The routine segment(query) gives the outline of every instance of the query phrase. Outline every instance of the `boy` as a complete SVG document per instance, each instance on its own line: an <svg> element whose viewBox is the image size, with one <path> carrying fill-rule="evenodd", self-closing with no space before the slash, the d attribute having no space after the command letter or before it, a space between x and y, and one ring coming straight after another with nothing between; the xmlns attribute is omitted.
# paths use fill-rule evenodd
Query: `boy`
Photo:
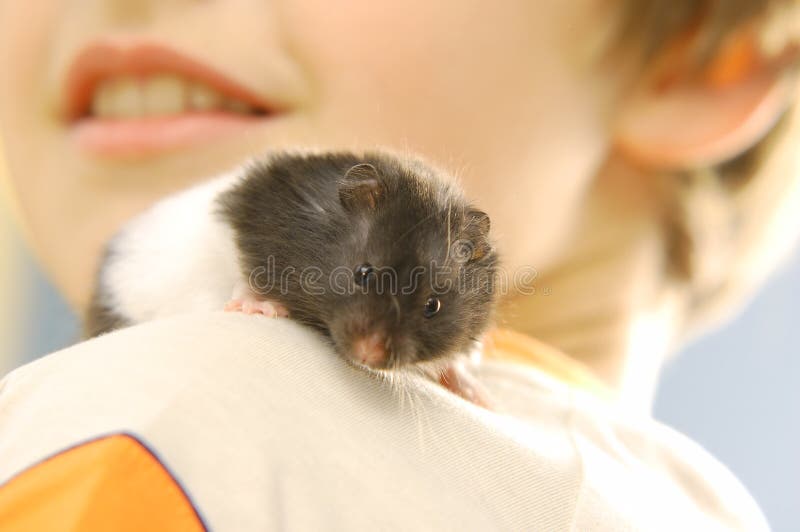
<svg viewBox="0 0 800 532"><path fill-rule="evenodd" d="M441 474L458 474L477 460L492 473L466 483L488 501L481 516L496 524L508 508L509 528L554 525L586 527L604 515L603 526L668 526L663 522L759 527L761 516L710 459L648 421L636 420L630 441L616 412L647 411L661 361L687 333L746 295L791 242L798 186L789 144L800 124L790 108L796 98L793 2L664 0L548 2L510 1L493 10L476 1L413 2L397 8L374 2L109 2L75 3L64 0L24 7L9 1L0 4L4 81L0 95L0 119L11 179L40 258L76 309L85 308L102 244L119 225L163 195L203 179L267 149L303 145L356 148L380 145L417 153L457 173L468 194L490 214L509 270L534 265L551 296L513 294L503 303L502 330L492 337L501 369L481 370L489 387L501 388L521 378L526 391L501 397L512 414L557 442L551 449L571 449L562 462L544 452L533 461L563 473L550 478L525 460L481 461L508 443L493 430L473 432L449 417L458 429L452 443L488 438L483 448L469 443ZM189 349L235 390L242 375L223 372L211 338L196 346L177 334L200 324L176 320L168 330L161 323L103 339L117 360L104 367L95 342L79 353L50 359L55 366L127 375L136 356L121 347L120 336L135 344L148 334L148 349L169 357L164 366L174 368ZM82 413L90 428L81 436L121 427L160 442L159 453L196 484L212 523L232 524L232 501L207 508L213 492L196 461L178 452L197 426L153 428L150 418L131 420L125 401L107 415ZM269 331L245 332L281 360L281 345L319 349L287 324L271 324ZM506 467L545 477L556 496L540 500L536 518L513 504L529 496ZM14 456L18 469L74 440L58 433ZM610 449L620 445L636 457L637 473L612 486L623 460ZM197 386L203 377L188 369L179 376L140 359L145 371ZM369 433L396 434L386 420L355 431L354 440L374 450ZM589 401L569 395L578 388L613 397L611 413ZM265 399L258 396L232 397L218 397L228 412ZM334 456L351 456L358 446L341 445L342 434L328 433ZM326 365L310 374L331 388L339 370ZM25 405L39 404L28 388L19 384L12 396ZM373 492L371 517L394 515ZM155 385L142 375L127 387L138 393ZM508 363L522 360L542 374L531 382L529 373ZM349 507L326 490L319 496L334 508ZM393 477L391 460L375 465L378 474ZM22 442L19 428L11 422L0 429ZM27 383L42 378L31 368L18 373ZM416 468L405 481L416 486L425 478ZM506 490L515 494L504 508L497 495ZM556 404L544 417L530 407ZM528 336L547 342L568 355L540 346ZM313 418L316 411L305 398L302 411ZM292 405L269 418L278 425ZM658 509L644 494L668 501ZM346 486L360 494L361 477ZM571 423L549 425L550 414ZM527 452L535 439L528 437L519 445ZM264 494L260 477L251 492ZM246 325L226 316L233 329ZM237 439L237 453L251 449ZM222 452L219 442L203 452ZM353 463L343 473L361 472ZM419 449L401 446L414 457Z"/></svg>

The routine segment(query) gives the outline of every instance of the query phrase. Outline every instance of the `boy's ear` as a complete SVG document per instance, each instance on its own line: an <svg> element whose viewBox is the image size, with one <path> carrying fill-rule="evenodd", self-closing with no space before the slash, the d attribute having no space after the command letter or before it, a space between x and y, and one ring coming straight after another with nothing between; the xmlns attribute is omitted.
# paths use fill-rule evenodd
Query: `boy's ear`
<svg viewBox="0 0 800 532"><path fill-rule="evenodd" d="M756 38L750 33L734 36L722 46L716 57L697 75L683 76L681 70L687 66L676 60L661 62L648 78L650 82L642 85L624 105L615 124L614 139L620 153L635 162L648 167L669 170L709 166L734 158L758 142L772 127L785 111L793 98L795 84L784 71L791 56L796 58L797 50L791 49L772 59L762 58Z"/></svg>

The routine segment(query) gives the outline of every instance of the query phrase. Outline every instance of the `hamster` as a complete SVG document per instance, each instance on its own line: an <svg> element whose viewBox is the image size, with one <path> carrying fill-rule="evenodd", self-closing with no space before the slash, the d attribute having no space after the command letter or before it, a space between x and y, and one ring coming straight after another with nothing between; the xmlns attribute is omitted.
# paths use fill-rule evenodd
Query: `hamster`
<svg viewBox="0 0 800 532"><path fill-rule="evenodd" d="M490 324L495 301L495 280L499 257L490 237L490 217L467 202L462 192L449 180L420 161L377 152L359 154L341 151L312 153L276 153L245 166L241 170L167 198L128 224L110 241L100 270L85 330L90 337L130 324L189 310L230 310L284 317L303 323L328 337L339 354L357 364L382 371L430 361L447 361L457 354L470 352Z"/></svg>

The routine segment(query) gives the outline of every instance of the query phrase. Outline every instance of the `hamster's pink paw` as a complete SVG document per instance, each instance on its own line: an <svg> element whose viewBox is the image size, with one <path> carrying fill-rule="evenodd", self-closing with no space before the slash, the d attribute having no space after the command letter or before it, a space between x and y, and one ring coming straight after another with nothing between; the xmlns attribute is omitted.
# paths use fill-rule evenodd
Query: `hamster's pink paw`
<svg viewBox="0 0 800 532"><path fill-rule="evenodd" d="M231 312L242 312L246 314L261 314L268 317L288 317L289 313L285 306L277 302L265 300L258 300L254 298L246 298L242 299L233 299L225 305L224 310Z"/></svg>
<svg viewBox="0 0 800 532"><path fill-rule="evenodd" d="M460 361L454 361L445 368L440 375L439 381L446 388L462 398L488 410L495 410L495 403L486 387L470 372L468 371Z"/></svg>
<svg viewBox="0 0 800 532"><path fill-rule="evenodd" d="M243 301L239 299L232 299L226 303L224 307L224 311L229 312L238 312L242 311L242 307Z"/></svg>

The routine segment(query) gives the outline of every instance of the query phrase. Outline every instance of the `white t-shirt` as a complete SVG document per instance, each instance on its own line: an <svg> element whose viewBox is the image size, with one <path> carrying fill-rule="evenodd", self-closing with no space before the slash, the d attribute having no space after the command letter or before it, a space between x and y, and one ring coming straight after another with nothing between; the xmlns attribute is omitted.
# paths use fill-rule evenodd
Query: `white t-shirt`
<svg viewBox="0 0 800 532"><path fill-rule="evenodd" d="M756 504L730 472L692 441L647 417L620 412L587 393L581 392L540 371L507 362L485 361L478 375L501 406L502 413L484 411L419 376L389 382L346 364L317 334L288 320L219 312L183 315L126 329L62 350L12 372L0 383L0 483L13 479L48 457L104 435L129 434L148 447L181 486L205 525L214 530L547 530L764 530L768 527ZM4 491L0 488L0 522Z"/></svg>

